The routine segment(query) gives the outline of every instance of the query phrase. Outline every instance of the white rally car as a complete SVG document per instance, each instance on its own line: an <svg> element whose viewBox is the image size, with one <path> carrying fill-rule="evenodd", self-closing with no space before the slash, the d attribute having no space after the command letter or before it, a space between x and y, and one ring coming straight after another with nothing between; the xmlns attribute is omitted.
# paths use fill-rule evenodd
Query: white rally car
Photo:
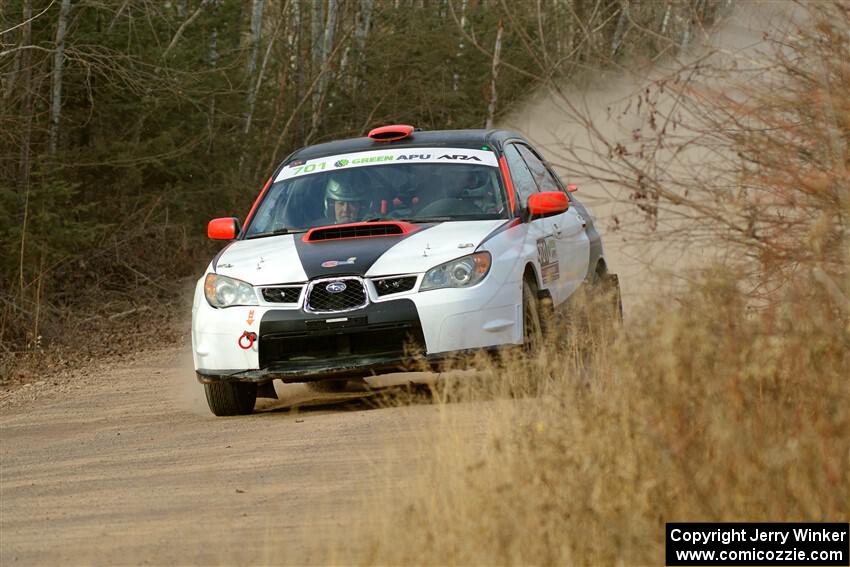
<svg viewBox="0 0 850 567"><path fill-rule="evenodd" d="M237 218L215 218L208 226L209 237L231 241L212 261L197 284L193 307L192 342L195 369L214 415L250 414L258 397L275 397L272 381L338 384L347 379L404 370L423 362L436 368L448 358L463 352L529 343L540 330L540 309L560 308L579 287L614 283L590 215L526 139L512 132L496 130L421 131L405 124L374 129L366 137L316 145L293 152L273 173L242 226Z"/></svg>

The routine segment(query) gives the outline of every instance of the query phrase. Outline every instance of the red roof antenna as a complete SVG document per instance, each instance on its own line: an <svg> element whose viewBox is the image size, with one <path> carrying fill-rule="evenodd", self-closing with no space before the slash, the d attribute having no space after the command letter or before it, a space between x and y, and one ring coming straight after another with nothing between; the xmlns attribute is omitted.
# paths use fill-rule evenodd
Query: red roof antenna
<svg viewBox="0 0 850 567"><path fill-rule="evenodd" d="M368 137L375 141L388 142L400 140L411 135L414 130L414 127L410 125L399 124L397 125L388 125L372 129L368 134Z"/></svg>

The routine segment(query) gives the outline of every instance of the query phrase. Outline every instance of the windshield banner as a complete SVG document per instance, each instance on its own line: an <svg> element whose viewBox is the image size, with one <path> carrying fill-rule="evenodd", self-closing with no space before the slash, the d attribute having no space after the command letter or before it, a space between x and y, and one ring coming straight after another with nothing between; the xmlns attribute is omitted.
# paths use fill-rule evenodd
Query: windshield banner
<svg viewBox="0 0 850 567"><path fill-rule="evenodd" d="M276 178L275 182L310 174L351 168L402 163L458 163L483 165L493 167L498 167L498 162L495 155L492 151L463 148L397 148L336 155L313 159L305 162L297 161L283 168Z"/></svg>

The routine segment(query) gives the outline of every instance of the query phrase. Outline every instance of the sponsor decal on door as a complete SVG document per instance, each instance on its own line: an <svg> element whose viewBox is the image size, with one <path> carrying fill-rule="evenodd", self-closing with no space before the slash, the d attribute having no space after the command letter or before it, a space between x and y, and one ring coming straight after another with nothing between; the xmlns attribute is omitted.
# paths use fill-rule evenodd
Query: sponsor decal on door
<svg viewBox="0 0 850 567"><path fill-rule="evenodd" d="M537 240L538 259L541 270L541 275L543 283L550 283L558 280L560 276L558 256L556 246L556 239L552 236L548 236Z"/></svg>

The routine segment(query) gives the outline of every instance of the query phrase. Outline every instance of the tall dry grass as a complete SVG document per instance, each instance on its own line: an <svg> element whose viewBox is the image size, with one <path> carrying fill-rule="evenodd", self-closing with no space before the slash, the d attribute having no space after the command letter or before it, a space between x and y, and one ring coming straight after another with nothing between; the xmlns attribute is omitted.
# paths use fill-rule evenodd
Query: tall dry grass
<svg viewBox="0 0 850 567"><path fill-rule="evenodd" d="M590 564L658 564L662 559L665 521L847 521L850 497L849 338L847 318L827 293L804 278L795 282L769 307L749 311L735 276L720 269L709 273L678 302L648 305L614 338L577 346L575 339L551 338L537 356L511 358L507 361L477 361L481 372L437 384L434 396L442 415L436 426L410 442L427 446L413 479L400 494L397 481L370 505L357 540L365 542L355 560L362 564ZM487 423L484 437L468 434L469 411Z"/></svg>

